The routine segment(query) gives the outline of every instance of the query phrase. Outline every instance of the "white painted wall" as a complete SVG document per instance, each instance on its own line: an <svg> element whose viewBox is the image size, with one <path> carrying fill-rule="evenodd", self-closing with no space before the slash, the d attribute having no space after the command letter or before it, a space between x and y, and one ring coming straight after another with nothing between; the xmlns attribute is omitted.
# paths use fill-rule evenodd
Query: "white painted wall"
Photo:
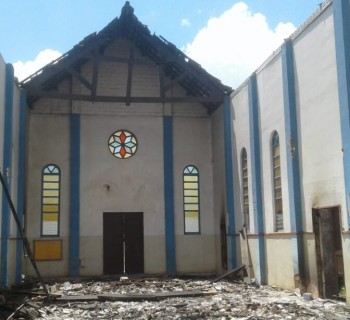
<svg viewBox="0 0 350 320"><path fill-rule="evenodd" d="M340 122L338 99L332 7L329 7L304 29L293 41L295 60L295 73L298 120L300 124L299 133L301 164L301 186L303 205L303 214L305 234L305 253L307 268L310 273L310 289L317 294L317 271L312 221L312 208L331 206L341 206L343 224L346 225L346 206L344 192L344 177L341 147ZM289 201L288 192L286 158L287 152L285 138L282 77L281 53L279 52L257 72L258 95L260 112L262 171L263 177L263 202L265 217L268 283L287 288L293 288L294 284L291 260L292 254L288 232L290 232ZM280 139L283 199L284 227L284 232L274 232L273 192L271 162L271 137L274 130L278 132ZM238 155L243 145L249 143L248 130L248 101L247 84L245 83L233 95L232 101L234 108L233 121ZM344 241L344 266L349 265L346 247L349 243ZM236 180L236 184L241 184L241 177Z"/></svg>
<svg viewBox="0 0 350 320"><path fill-rule="evenodd" d="M344 191L344 177L341 139L336 67L335 46L332 7L330 7L294 41L294 46L296 66L296 80L298 84L297 90L300 125L300 151L302 156L301 169L301 176L303 196L303 213L305 230L313 233L312 218L312 208L316 208L341 205L341 209L343 226L347 225L346 216L346 205ZM307 265L310 272L310 286L317 288L317 275L314 237L307 237ZM345 250L344 265L349 265L349 261ZM348 268L346 276L349 280L349 270ZM348 289L350 286L350 281L347 279ZM344 243L343 249L347 248Z"/></svg>
<svg viewBox="0 0 350 320"><path fill-rule="evenodd" d="M213 222L213 203L211 139L211 121L204 107L199 105L163 106L159 104L144 104L100 103L76 102L72 104L56 100L43 99L36 102L30 116L29 143L28 200L28 234L32 240L40 238L40 223L41 169L48 163L56 163L62 169L61 224L61 237L63 241L63 260L59 262L38 262L42 267L44 275L66 275L68 266L68 253L69 175L70 152L69 147L69 112L81 114L80 148L81 164L80 171L80 254L82 275L97 275L103 273L103 212L144 212L144 231L145 273L165 273L164 167L163 154L163 115L173 114L174 146L175 227L177 268L177 272L213 272L215 268L215 240ZM184 236L183 223L183 195L182 170L186 164L196 164L200 170L201 210L201 225L202 231L200 235ZM127 69L124 64L102 62L99 71L98 95L124 95L126 89ZM159 96L159 79L157 66L150 64L138 66L134 66L132 93L137 96ZM136 154L128 159L117 159L108 150L108 140L111 134L120 129L130 130L137 137L139 146ZM123 40L114 42L107 50L105 54L121 57L128 56L130 42ZM86 89L77 79L72 82L73 92L87 93ZM92 76L91 63L82 67L82 73L87 80ZM65 80L60 86L61 92L69 92L70 82ZM185 94L184 90L175 86L168 94ZM134 58L146 60L136 49Z"/></svg>
<svg viewBox="0 0 350 320"><path fill-rule="evenodd" d="M312 225L311 208L338 205L345 208L341 137L337 84L334 31L332 11L331 6L311 25L294 42L296 69L297 92L300 122L300 135L302 160L301 175L304 197L304 212L306 231L312 231ZM343 221L346 225L346 217L345 210L343 210Z"/></svg>
<svg viewBox="0 0 350 320"><path fill-rule="evenodd" d="M173 125L174 133L174 160L175 212L176 244L176 258L177 270L180 272L215 272L215 245L214 226L213 201L212 151L211 130L211 121L209 117L198 118L180 117L175 117ZM199 169L200 205L200 226L201 232L197 235L184 235L184 228L183 197L183 171L186 166L191 164L194 165Z"/></svg>

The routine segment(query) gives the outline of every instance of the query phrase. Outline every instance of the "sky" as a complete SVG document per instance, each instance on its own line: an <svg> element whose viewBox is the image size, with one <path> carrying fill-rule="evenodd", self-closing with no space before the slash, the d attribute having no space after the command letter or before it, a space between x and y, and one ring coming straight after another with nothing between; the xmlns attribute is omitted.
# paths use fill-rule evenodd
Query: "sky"
<svg viewBox="0 0 350 320"><path fill-rule="evenodd" d="M322 0L245 0L241 1L227 0L131 0L130 4L134 7L134 13L143 24L148 26L151 32L163 37L175 45L225 84L235 88L241 84L281 43L315 11ZM65 52L91 33L99 31L115 18L119 16L125 0L0 0L0 53L5 61L14 65L16 77L22 80Z"/></svg>

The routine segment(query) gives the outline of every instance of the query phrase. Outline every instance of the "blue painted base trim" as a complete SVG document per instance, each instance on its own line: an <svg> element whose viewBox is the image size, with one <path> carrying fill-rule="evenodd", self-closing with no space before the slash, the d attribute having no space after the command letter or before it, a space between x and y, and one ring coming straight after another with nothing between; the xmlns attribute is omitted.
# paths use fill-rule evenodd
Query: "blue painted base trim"
<svg viewBox="0 0 350 320"><path fill-rule="evenodd" d="M6 67L5 92L5 99L4 130L3 134L4 138L3 155L3 164L2 173L9 192L11 189L11 184L8 178L9 173L11 176L12 164L12 141L13 119L13 105L14 83L14 70L12 64L7 64ZM1 217L2 221L1 230L1 250L0 273L0 287L7 287L8 267L8 243L10 227L10 207L7 201L4 191L2 191L2 212Z"/></svg>
<svg viewBox="0 0 350 320"><path fill-rule="evenodd" d="M70 130L71 128L70 143L71 156L70 163L70 223L69 227L70 233L69 246L70 250L69 271L70 276L74 277L79 275L80 261L79 257L80 241L80 115L78 114L71 114Z"/></svg>
<svg viewBox="0 0 350 320"><path fill-rule="evenodd" d="M173 120L171 116L164 116L163 121L164 164L164 190L165 212L165 225L166 247L166 272L173 275L176 271L176 263L175 240L174 208L174 188L173 165Z"/></svg>
<svg viewBox="0 0 350 320"><path fill-rule="evenodd" d="M235 224L234 203L234 195L233 172L233 166L232 143L232 128L231 105L230 96L225 96L224 105L224 140L225 152L226 190L226 207L228 214L229 223L228 228L228 264L231 269L235 269L237 266L237 258L236 241L235 234L236 228Z"/></svg>

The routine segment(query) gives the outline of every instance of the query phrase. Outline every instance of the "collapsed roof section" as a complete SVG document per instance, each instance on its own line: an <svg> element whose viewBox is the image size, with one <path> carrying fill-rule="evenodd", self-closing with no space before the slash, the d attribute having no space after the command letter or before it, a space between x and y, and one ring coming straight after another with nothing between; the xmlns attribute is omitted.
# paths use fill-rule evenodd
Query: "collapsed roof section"
<svg viewBox="0 0 350 320"><path fill-rule="evenodd" d="M232 92L231 88L222 84L219 80L208 73L197 63L188 57L180 50L160 36L152 35L147 27L140 22L134 14L134 10L127 1L122 9L120 17L115 19L99 32L89 35L76 45L72 49L21 82L20 86L27 90L27 98L30 106L37 100L46 97L50 98L102 102L121 102L127 105L131 103L181 103L198 102L206 106L209 113L213 112L223 101L225 94ZM132 69L135 62L132 52L128 58L120 58L104 55L105 48L118 38L129 39L142 55L149 58L159 69L159 96L153 97L144 97L132 96L131 92L132 80ZM97 94L98 66L100 61L108 61L128 64L128 75L125 95L119 96L102 96ZM56 88L60 82L69 77L75 78L83 84L89 90L90 94L85 95L69 93L59 93ZM88 80L81 75L79 71L81 67L91 60L93 67L92 79ZM187 95L179 97L170 97L165 93L177 84L185 89ZM163 79L168 79L167 84Z"/></svg>

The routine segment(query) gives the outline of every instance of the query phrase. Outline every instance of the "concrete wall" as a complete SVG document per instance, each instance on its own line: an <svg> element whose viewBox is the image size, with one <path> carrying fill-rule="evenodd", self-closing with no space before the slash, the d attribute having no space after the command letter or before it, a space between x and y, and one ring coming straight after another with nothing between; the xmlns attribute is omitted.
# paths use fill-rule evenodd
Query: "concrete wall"
<svg viewBox="0 0 350 320"><path fill-rule="evenodd" d="M103 212L144 212L144 267L146 273L162 273L166 271L165 248L164 191L163 129L163 115L173 114L174 172L176 262L176 272L215 272L215 240L213 222L213 201L211 139L211 122L204 106L193 104L185 105L133 104L129 106L119 103L101 103L75 102L71 104L60 100L43 99L36 102L30 116L29 133L29 160L27 208L28 212L27 231L30 240L40 239L40 224L41 170L47 163L55 163L62 169L60 237L63 241L63 259L59 261L38 262L44 276L62 276L68 274L69 200L69 168L70 158L69 139L70 133L69 120L71 112L80 115L80 258L80 275L98 275L103 273ZM183 186L182 177L184 166L194 163L199 169L200 179L201 235L184 235L183 196ZM97 95L124 95L126 91L127 66L120 63L101 62L99 69ZM159 80L157 66L151 64L135 65L133 73L132 96L155 96L159 94ZM108 150L108 138L119 129L128 129L138 138L138 149L135 155L128 159L117 159ZM130 45L129 41L119 40L106 49L105 54L128 58ZM67 80L60 83L60 91L68 93L71 85L74 93L86 94L87 90L78 80L74 79L72 83ZM87 79L92 76L92 64L86 64L80 72ZM186 94L180 87L174 87L169 94ZM135 48L135 59L146 60ZM32 270L28 267L27 271L32 275Z"/></svg>
<svg viewBox="0 0 350 320"><path fill-rule="evenodd" d="M338 99L334 31L332 9L331 5L312 20L292 37L294 56L296 99L299 129L299 148L304 236L305 262L309 279L309 289L317 295L318 291L316 256L312 220L312 209L333 206L341 206L343 228L346 224L346 201L344 191L344 174L342 158L342 148ZM283 93L282 54L277 51L266 64L256 71L259 106L260 128L263 205L265 221L265 236L267 283L289 289L294 289L292 238L290 222L287 157L289 150L286 146L284 105ZM237 161L240 166L240 151L244 147L248 150L248 168L250 168L249 157L249 119L248 84L244 83L232 96L234 134L237 150ZM274 129L278 132L280 140L281 167L283 202L284 228L283 232L274 232L274 218L271 155L271 139ZM348 242L347 235L343 233L343 248L346 279L349 278ZM254 251L254 234L253 217L251 217L251 247ZM242 185L241 170L239 169L240 176L235 178L235 183ZM254 205L250 196L250 209ZM251 185L250 174L248 180Z"/></svg>
<svg viewBox="0 0 350 320"><path fill-rule="evenodd" d="M346 224L346 201L344 191L344 177L342 148L337 83L334 30L332 7L330 7L294 41L297 89L298 102L299 106L301 153L302 157L301 168L301 174L303 193L303 214L305 231L313 232L312 219L312 208L318 208L334 206L340 206L341 209L343 228ZM317 272L315 254L315 243L314 238L309 236L307 240L307 247L308 267L310 271L310 284L312 288L317 286ZM344 260L345 266L350 264Z"/></svg>

